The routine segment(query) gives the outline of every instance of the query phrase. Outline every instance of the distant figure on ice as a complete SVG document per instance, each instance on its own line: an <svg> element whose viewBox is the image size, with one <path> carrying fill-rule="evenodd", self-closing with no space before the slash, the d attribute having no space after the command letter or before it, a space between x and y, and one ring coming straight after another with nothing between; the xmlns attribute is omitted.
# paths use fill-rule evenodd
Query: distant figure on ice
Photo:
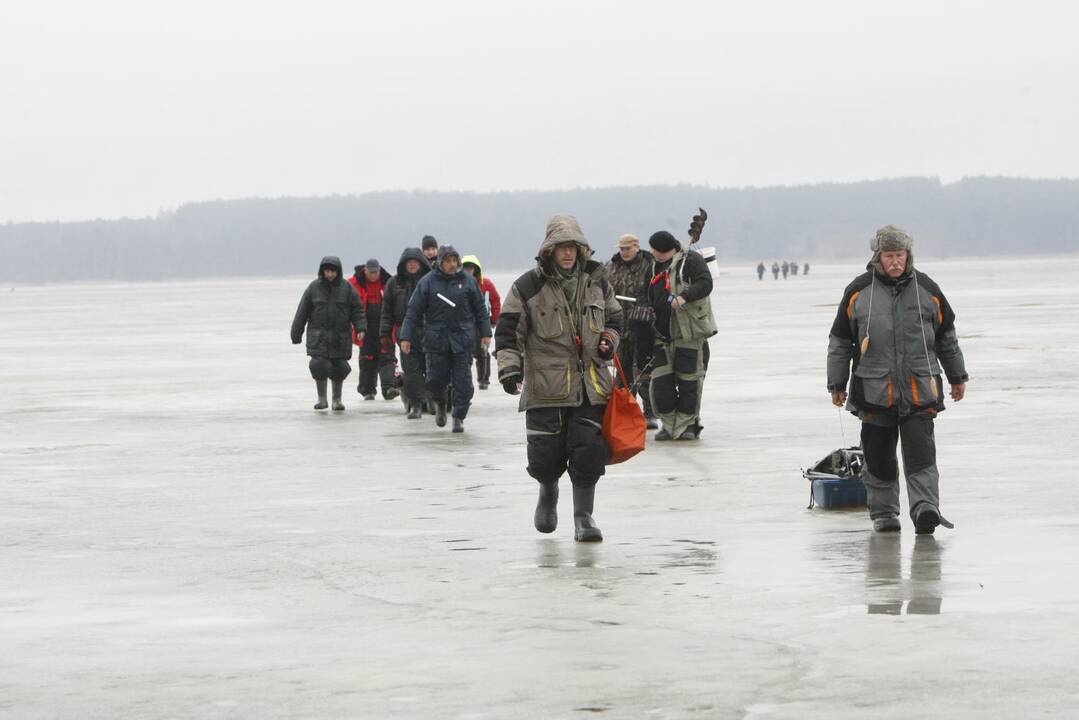
<svg viewBox="0 0 1079 720"><path fill-rule="evenodd" d="M803 275L808 275L810 266L809 263L805 263L803 269Z"/></svg>
<svg viewBox="0 0 1079 720"><path fill-rule="evenodd" d="M300 345L306 327L306 350L311 359L309 365L317 389L318 401L313 408L324 411L328 406L326 397L327 379L332 380L333 411L344 411L341 399L343 383L351 371L352 331L362 343L367 326L362 302L353 286L343 279L341 261L336 256L325 256L319 265L319 277L310 283L301 298L291 326L291 342Z"/></svg>
<svg viewBox="0 0 1079 720"><path fill-rule="evenodd" d="M654 273L654 258L649 252L641 250L639 240L635 235L625 234L618 239L618 249L606 266L609 281L622 309L622 332L619 345L619 358L630 385L637 381L647 427L651 429L658 427L649 396L650 372L643 372L652 360L655 337L653 327L654 313L648 303L648 293L649 283ZM633 300L621 300L620 296Z"/></svg>
<svg viewBox="0 0 1079 720"><path fill-rule="evenodd" d="M354 341L359 347L359 380L357 390L366 400L375 400L376 381L381 385L383 399L390 400L400 395L396 383L396 361L394 348L388 339L384 340L376 330L380 328L384 291L391 277L376 259L369 259L365 264L355 266L353 275L349 280L364 303L367 327L372 329L361 340L354 333Z"/></svg>
<svg viewBox="0 0 1079 720"><path fill-rule="evenodd" d="M782 268L782 272L784 279L787 279L790 269L790 265L788 261L784 261L781 267Z"/></svg>
<svg viewBox="0 0 1079 720"><path fill-rule="evenodd" d="M846 408L861 419L861 440L866 462L863 479L867 490L870 515L876 532L899 532L899 489L896 444L901 439L910 515L917 534L932 534L939 523L951 528L940 511L933 418L944 409L941 366L949 381L953 401L963 400L968 377L955 331L955 314L937 283L913 267L912 238L898 227L888 225L878 230L870 245L873 254L866 271L847 286L830 333L827 368L827 383L834 405Z"/></svg>
<svg viewBox="0 0 1079 720"><path fill-rule="evenodd" d="M528 474L539 482L539 498L533 522L539 532L552 533L557 527L558 482L567 468L573 488L574 536L577 542L602 541L602 533L593 520L595 486L605 470L609 449L600 429L613 382L607 366L617 349L623 314L601 264L590 259L592 252L574 216L558 214L550 218L537 257L537 267L516 279L508 296L497 328L497 357L500 383L508 394L522 394L519 409L525 412Z"/></svg>
<svg viewBox="0 0 1079 720"><path fill-rule="evenodd" d="M762 260L757 267L758 280L762 280L764 275L766 271L766 267Z"/></svg>
<svg viewBox="0 0 1079 720"><path fill-rule="evenodd" d="M477 340L486 347L491 341L490 315L484 305L477 282L460 268L460 256L451 245L439 247L437 268L423 277L418 283L408 306L400 334L402 352L408 354L411 350L411 341L419 325L423 325L422 338L426 361L427 388L436 404L436 426L443 427L447 420L447 387L453 382L453 433L462 433L474 390L471 375L472 358Z"/></svg>
<svg viewBox="0 0 1079 720"><path fill-rule="evenodd" d="M404 249L401 255L394 276L385 287L380 326L381 343L391 347L400 341L400 329L404 321L409 301L420 279L430 271L430 265L420 248L413 247ZM408 419L420 419L426 400L426 363L421 333L417 329L408 354L402 350L401 363L404 398Z"/></svg>
<svg viewBox="0 0 1079 720"><path fill-rule="evenodd" d="M713 287L713 280L704 258L694 250L686 250L668 231L658 231L651 236L649 242L656 261L655 276L651 282L649 301L655 313L656 339L651 387L653 409L662 422L662 428L655 436L655 440L697 440L700 434L699 416L705 375L705 341L717 332L713 316L710 298Z"/></svg>
<svg viewBox="0 0 1079 720"><path fill-rule="evenodd" d="M477 280L490 321L492 328L496 326L501 310L501 298L493 282L483 275L481 263L476 255L466 255L462 261L463 269ZM487 345L482 343L482 338L477 336L475 347L475 357L477 369L477 382L480 390L485 390L490 386L491 356Z"/></svg>
<svg viewBox="0 0 1079 720"><path fill-rule="evenodd" d="M799 263L791 260L790 266L791 272L793 276L797 276L799 271Z"/></svg>
<svg viewBox="0 0 1079 720"><path fill-rule="evenodd" d="M775 281L779 279L778 278L780 271L780 266L777 261L774 261L771 270Z"/></svg>
<svg viewBox="0 0 1079 720"><path fill-rule="evenodd" d="M436 269L436 265L439 247L436 238L430 235L425 235L421 241L421 247L422 253L426 259L429 269Z"/></svg>

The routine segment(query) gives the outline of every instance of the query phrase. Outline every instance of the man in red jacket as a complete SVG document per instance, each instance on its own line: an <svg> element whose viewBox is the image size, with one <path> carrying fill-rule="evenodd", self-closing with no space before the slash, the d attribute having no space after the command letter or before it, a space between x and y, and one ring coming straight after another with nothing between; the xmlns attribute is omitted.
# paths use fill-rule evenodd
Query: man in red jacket
<svg viewBox="0 0 1079 720"><path fill-rule="evenodd" d="M462 261L463 270L472 275L477 282L487 310L490 315L492 327L496 327L501 311L501 301L499 293L491 280L483 276L481 263L476 255L466 255ZM489 388L491 362L490 352L487 347L481 343L477 342L474 356L476 361L477 371L477 380L480 391Z"/></svg>
<svg viewBox="0 0 1079 720"><path fill-rule="evenodd" d="M361 341L353 333L353 342L359 346L359 380L357 391L367 400L375 400L376 381L380 382L383 396L387 401L399 395L396 378L396 358L392 342L379 338L376 333L367 333ZM391 277L376 259L370 259L363 265L355 266L355 274L348 280L356 289L365 307L367 327L378 327L380 322L384 289Z"/></svg>

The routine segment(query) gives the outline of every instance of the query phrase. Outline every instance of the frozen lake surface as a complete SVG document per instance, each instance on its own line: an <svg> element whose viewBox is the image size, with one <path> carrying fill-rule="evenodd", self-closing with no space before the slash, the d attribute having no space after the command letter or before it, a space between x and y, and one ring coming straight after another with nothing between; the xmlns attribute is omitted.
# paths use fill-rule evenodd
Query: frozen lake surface
<svg viewBox="0 0 1079 720"><path fill-rule="evenodd" d="M542 537L531 526L537 484L526 476L523 417L497 385L478 394L463 437L424 421L405 421L400 402L361 402L350 375L343 414L317 413L303 349L288 343L288 325L307 278L2 288L0 306L0 718L694 718L967 718L1074 715L1079 698L1079 485L1076 481L1079 402L1079 258L924 262L953 303L971 380L965 401L951 405L937 424L943 510L957 527L916 541L907 517L899 536L874 536L865 512L806 510L808 488L799 470L858 435L854 417L839 418L824 389L825 339L843 288L862 265L814 265L810 276L758 282L750 266L725 269L713 299L721 330L713 345L700 444L660 443L608 473L598 486L596 518L607 540L598 546L574 544L568 482L564 479L559 531ZM504 293L512 276L492 275Z"/></svg>

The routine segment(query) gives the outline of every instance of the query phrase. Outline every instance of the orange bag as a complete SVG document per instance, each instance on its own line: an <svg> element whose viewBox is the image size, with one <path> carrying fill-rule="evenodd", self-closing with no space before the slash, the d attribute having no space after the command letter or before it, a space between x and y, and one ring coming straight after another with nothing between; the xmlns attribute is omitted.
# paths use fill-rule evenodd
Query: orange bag
<svg viewBox="0 0 1079 720"><path fill-rule="evenodd" d="M628 388L628 383L621 364L616 353L614 361L622 387L613 387L604 415L602 425L602 433L609 446L610 452L607 464L616 464L626 461L645 449L646 423L643 413L636 399Z"/></svg>

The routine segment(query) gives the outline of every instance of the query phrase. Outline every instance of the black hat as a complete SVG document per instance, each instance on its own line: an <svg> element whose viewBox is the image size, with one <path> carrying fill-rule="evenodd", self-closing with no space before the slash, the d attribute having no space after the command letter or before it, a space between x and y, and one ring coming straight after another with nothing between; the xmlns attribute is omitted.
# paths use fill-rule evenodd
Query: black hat
<svg viewBox="0 0 1079 720"><path fill-rule="evenodd" d="M425 250L429 248L438 248L438 242L434 237L429 235L425 235L422 239L421 244L421 248Z"/></svg>
<svg viewBox="0 0 1079 720"><path fill-rule="evenodd" d="M376 271L381 268L379 261L377 259L371 258L366 261L365 266L365 270Z"/></svg>
<svg viewBox="0 0 1079 720"><path fill-rule="evenodd" d="M671 233L667 231L658 231L651 236L649 240L649 245L655 250L661 252L666 252L680 247L679 243Z"/></svg>

